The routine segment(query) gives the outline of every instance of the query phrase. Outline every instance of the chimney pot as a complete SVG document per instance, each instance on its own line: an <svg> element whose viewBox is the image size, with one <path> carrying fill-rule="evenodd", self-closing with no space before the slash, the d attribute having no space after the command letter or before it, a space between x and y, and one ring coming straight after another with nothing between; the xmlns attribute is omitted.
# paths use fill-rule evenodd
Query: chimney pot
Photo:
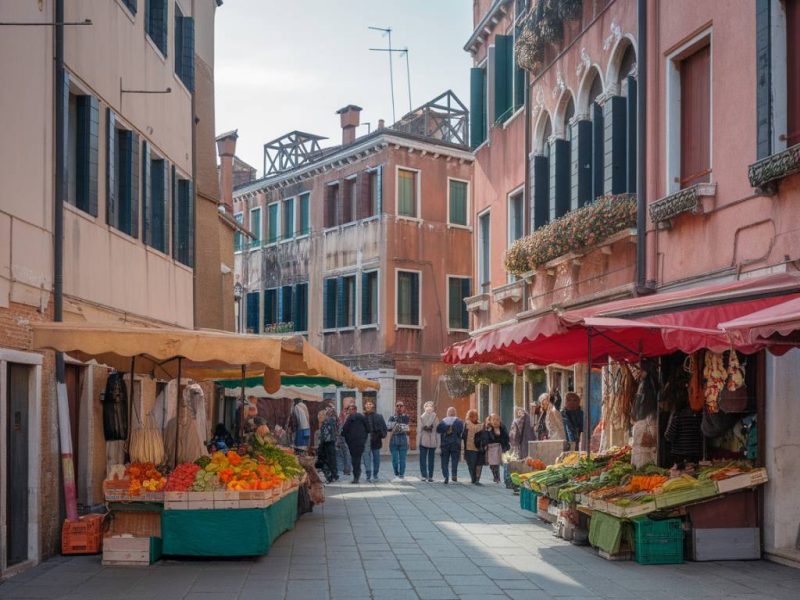
<svg viewBox="0 0 800 600"><path fill-rule="evenodd" d="M350 104L338 110L336 113L340 115L340 119L342 130L342 144L345 145L352 143L355 139L356 128L360 125L360 113L362 108L358 106Z"/></svg>
<svg viewBox="0 0 800 600"><path fill-rule="evenodd" d="M382 129L385 127L385 123L384 119L379 119L378 122L378 129Z"/></svg>

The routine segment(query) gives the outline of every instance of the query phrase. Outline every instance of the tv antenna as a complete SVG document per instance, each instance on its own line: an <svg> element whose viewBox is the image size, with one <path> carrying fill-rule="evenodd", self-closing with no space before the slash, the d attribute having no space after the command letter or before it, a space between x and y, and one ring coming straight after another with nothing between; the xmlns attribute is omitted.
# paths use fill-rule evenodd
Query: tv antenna
<svg viewBox="0 0 800 600"><path fill-rule="evenodd" d="M391 27L385 28L369 26L368 29L381 32L388 37L388 48L370 48L369 51L381 51L389 53L390 80L390 84L392 107L393 124L397 121L396 116L393 71L393 55L395 52L406 53L407 71L409 70L408 59L408 48L402 49L396 49L392 47L391 34L392 30ZM409 104L411 104L410 85L410 79L408 86L409 92Z"/></svg>

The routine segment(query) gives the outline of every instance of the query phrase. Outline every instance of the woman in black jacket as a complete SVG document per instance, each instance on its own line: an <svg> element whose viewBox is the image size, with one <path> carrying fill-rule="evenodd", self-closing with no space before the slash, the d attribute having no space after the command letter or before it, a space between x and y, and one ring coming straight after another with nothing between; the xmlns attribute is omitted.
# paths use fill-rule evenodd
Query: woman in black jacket
<svg viewBox="0 0 800 600"><path fill-rule="evenodd" d="M362 458L369 432L369 427L366 419L363 414L359 413L355 405L351 405L348 409L349 414L342 428L342 435L346 443L352 459L353 478L352 483L358 484L361 472Z"/></svg>
<svg viewBox="0 0 800 600"><path fill-rule="evenodd" d="M486 450L486 461L489 465L493 475L494 483L500 483L500 466L502 462L502 453L510 450L510 445L508 432L497 414L491 414L486 420L484 430L478 434L482 436L481 444Z"/></svg>

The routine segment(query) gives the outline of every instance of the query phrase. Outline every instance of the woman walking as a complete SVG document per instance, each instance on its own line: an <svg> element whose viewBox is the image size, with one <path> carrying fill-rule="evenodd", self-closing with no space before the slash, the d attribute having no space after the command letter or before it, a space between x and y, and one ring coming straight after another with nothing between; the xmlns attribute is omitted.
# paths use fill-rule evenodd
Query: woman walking
<svg viewBox="0 0 800 600"><path fill-rule="evenodd" d="M420 463L421 481L433 482L433 469L436 449L438 445L439 437L436 431L439 421L434 411L434 407L432 402L429 401L424 404L424 412L420 415L418 424L419 432L418 444L420 451Z"/></svg>
<svg viewBox="0 0 800 600"><path fill-rule="evenodd" d="M406 459L409 447L408 434L410 427L410 419L402 402L396 402L396 412L389 419L387 426L388 430L392 433L389 445L392 459L392 464L395 477L391 482L398 483L405 481L404 477L406 465Z"/></svg>
<svg viewBox="0 0 800 600"><path fill-rule="evenodd" d="M320 423L318 434L319 439L317 449L317 466L321 468L326 478L327 484L339 479L337 466L336 453L336 441L338 430L338 423L336 417L336 413L334 407L329 407L319 413Z"/></svg>
<svg viewBox="0 0 800 600"><path fill-rule="evenodd" d="M561 414L556 408L552 401L550 393L544 393L539 396L539 403L541 407L541 414L537 423L536 429L536 433L539 440L566 440L566 435L563 420Z"/></svg>
<svg viewBox="0 0 800 600"><path fill-rule="evenodd" d="M486 461L489 465L492 472L494 483L499 484L501 480L500 477L500 466L502 462L502 453L506 451L510 448L509 437L507 430L501 421L499 415L492 413L486 420L485 426L482 433L483 439L482 445L486 448Z"/></svg>
<svg viewBox="0 0 800 600"><path fill-rule="evenodd" d="M463 436L464 424L456 415L456 409L452 406L447 409L447 415L439 424L436 430L440 437L441 459L441 466L444 484L448 484L452 473L452 482L458 482L457 474L458 463L460 459L461 441Z"/></svg>
<svg viewBox="0 0 800 600"><path fill-rule="evenodd" d="M482 424L478 421L478 412L474 409L467 411L463 432L464 454L472 484L480 485L480 479L482 467L485 461L485 451L480 445L483 440L482 432L483 428Z"/></svg>
<svg viewBox="0 0 800 600"><path fill-rule="evenodd" d="M509 440L511 448L521 460L528 456L529 442L535 440L535 438L529 414L522 408L517 408L516 413L516 417L512 423L509 434Z"/></svg>

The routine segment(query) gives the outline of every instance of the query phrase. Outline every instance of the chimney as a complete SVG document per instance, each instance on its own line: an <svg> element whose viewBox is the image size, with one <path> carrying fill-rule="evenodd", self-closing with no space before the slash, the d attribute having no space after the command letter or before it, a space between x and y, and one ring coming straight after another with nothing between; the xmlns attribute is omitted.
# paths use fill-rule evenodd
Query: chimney
<svg viewBox="0 0 800 600"><path fill-rule="evenodd" d="M379 119L378 122L378 129L382 129L385 127L385 123L384 119Z"/></svg>
<svg viewBox="0 0 800 600"><path fill-rule="evenodd" d="M337 112L340 116L342 131L342 144L345 145L352 143L355 139L356 129L360 123L360 113L362 108L352 104L340 109Z"/></svg>
<svg viewBox="0 0 800 600"><path fill-rule="evenodd" d="M236 145L238 137L237 129L220 135L216 139L217 149L220 159L219 177L220 193L223 205L226 211L229 215L233 215L233 205L232 201L233 189L233 168Z"/></svg>

